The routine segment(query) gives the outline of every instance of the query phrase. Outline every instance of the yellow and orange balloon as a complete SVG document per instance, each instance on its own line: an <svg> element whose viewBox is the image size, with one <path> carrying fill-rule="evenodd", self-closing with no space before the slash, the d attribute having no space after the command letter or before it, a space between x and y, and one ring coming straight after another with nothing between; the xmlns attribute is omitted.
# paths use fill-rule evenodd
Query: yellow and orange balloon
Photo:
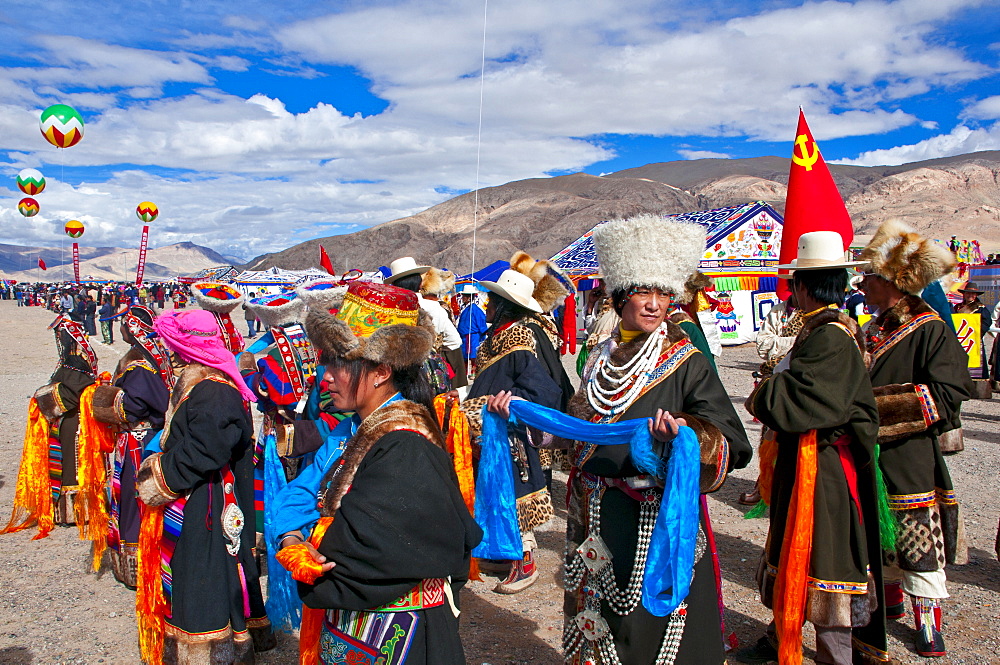
<svg viewBox="0 0 1000 665"><path fill-rule="evenodd" d="M68 236L72 238L79 238L84 234L85 228L83 223L77 220L71 220L65 224L65 231Z"/></svg>
<svg viewBox="0 0 1000 665"><path fill-rule="evenodd" d="M153 202L145 201L137 205L136 212L137 217L146 224L153 222L157 217L159 213L158 208Z"/></svg>

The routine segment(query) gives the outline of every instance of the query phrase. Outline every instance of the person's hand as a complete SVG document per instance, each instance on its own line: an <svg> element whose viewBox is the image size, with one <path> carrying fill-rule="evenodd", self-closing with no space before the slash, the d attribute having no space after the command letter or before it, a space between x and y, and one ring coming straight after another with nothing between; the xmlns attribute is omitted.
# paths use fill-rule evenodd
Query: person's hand
<svg viewBox="0 0 1000 665"><path fill-rule="evenodd" d="M321 569L324 574L335 568L335 562L327 561L327 558L316 550L314 546L310 542L306 541L304 544L306 549L316 562L321 564Z"/></svg>
<svg viewBox="0 0 1000 665"><path fill-rule="evenodd" d="M502 391L488 398L486 405L489 412L496 413L506 420L509 419L510 413L509 406L512 400L523 398L515 397L510 391Z"/></svg>
<svg viewBox="0 0 1000 665"><path fill-rule="evenodd" d="M678 433L679 427L687 425L685 418L675 418L668 412L662 409L658 409L654 417L650 418L648 422L649 431L652 437L661 442L670 442Z"/></svg>
<svg viewBox="0 0 1000 665"><path fill-rule="evenodd" d="M452 390L444 394L445 396L446 404L452 405L460 401L460 396L458 390Z"/></svg>

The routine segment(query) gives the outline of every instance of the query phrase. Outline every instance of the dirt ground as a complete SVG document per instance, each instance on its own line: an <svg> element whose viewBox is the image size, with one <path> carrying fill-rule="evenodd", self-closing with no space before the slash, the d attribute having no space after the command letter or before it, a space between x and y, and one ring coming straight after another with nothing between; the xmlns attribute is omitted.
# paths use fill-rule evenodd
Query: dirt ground
<svg viewBox="0 0 1000 665"><path fill-rule="evenodd" d="M75 528L57 528L47 539L31 541L32 531L0 536L0 665L103 663L138 664L133 593L118 584L109 572L89 573L89 548L78 540ZM945 607L945 635L950 656L937 660L941 665L1000 663L1000 597L1000 566L993 552L1000 507L996 501L1000 474L1000 400L967 402L964 414L966 450L947 459L964 510L971 549L969 565L948 568L950 598ZM535 586L513 597L492 593L495 577L471 584L462 594L462 633L469 665L560 664L560 655L565 477L556 477L557 518L537 532L541 578ZM45 329L53 315L38 308L17 308L13 301L0 301L0 523L5 523L12 506L28 400L36 388L46 383L56 359L52 334ZM736 471L709 501L723 571L726 632L735 632L741 646L750 645L761 635L770 616L758 599L753 578L766 535L766 519L745 520L737 497L751 488L756 472L756 458L749 468ZM751 346L726 349L719 364L722 377L755 445L760 433L741 407L752 385L750 374L758 362ZM912 651L912 618L890 623L892 655L904 663L926 662ZM257 658L262 665L296 664L297 640L282 633L278 648ZM119 341L112 347L95 344L102 368L111 371L126 346ZM811 630L806 629L807 657L813 644Z"/></svg>

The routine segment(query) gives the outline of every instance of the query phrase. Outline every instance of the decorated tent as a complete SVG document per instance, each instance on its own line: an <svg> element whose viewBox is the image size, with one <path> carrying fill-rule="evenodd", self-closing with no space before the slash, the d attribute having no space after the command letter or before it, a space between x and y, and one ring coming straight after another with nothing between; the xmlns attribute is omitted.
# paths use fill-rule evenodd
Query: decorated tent
<svg viewBox="0 0 1000 665"><path fill-rule="evenodd" d="M461 276L456 279L456 284L459 285L476 282L489 281L496 281L502 273L510 267L509 261L497 260L489 265L473 273Z"/></svg>
<svg viewBox="0 0 1000 665"><path fill-rule="evenodd" d="M189 284L203 281L216 282L228 282L239 273L234 266L227 265L213 267L207 268L189 275L182 276L177 279L182 283Z"/></svg>
<svg viewBox="0 0 1000 665"><path fill-rule="evenodd" d="M754 340L764 318L769 310L777 301L775 293L778 258L783 221L779 213L765 202L759 201L736 206L662 216L666 220L701 224L706 227L706 248L698 268L714 280L716 290L713 295L717 302L714 312L722 343L726 345L740 344ZM592 229L553 256L552 260L582 288L587 281L600 273L593 244Z"/></svg>

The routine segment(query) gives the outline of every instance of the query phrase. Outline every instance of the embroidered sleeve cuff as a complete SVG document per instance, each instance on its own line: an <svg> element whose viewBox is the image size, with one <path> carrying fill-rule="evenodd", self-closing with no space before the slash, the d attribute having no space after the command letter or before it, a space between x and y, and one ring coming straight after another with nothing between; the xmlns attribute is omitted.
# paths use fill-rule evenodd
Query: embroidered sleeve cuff
<svg viewBox="0 0 1000 665"><path fill-rule="evenodd" d="M935 405L926 386L907 383L878 386L873 389L879 413L880 423L878 441L882 443L904 438L922 432L939 419Z"/></svg>
<svg viewBox="0 0 1000 665"><path fill-rule="evenodd" d="M166 504L181 498L180 494L174 493L169 487L164 479L161 460L163 453L156 453L145 460L142 464L137 475L137 487L141 500L147 505L155 507Z"/></svg>
<svg viewBox="0 0 1000 665"><path fill-rule="evenodd" d="M729 448L728 443L722 433L714 424L702 418L681 412L676 412L672 414L675 418L684 418L688 426L693 429L698 438L701 452L701 467L700 490L703 494L713 492L720 488L724 481L728 472L729 462Z"/></svg>

